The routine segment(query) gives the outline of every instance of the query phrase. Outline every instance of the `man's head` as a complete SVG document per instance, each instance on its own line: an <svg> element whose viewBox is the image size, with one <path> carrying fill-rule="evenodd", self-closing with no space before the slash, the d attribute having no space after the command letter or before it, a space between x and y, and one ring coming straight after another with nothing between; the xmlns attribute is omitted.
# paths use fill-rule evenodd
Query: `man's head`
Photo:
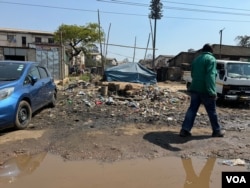
<svg viewBox="0 0 250 188"><path fill-rule="evenodd" d="M211 45L209 44L205 44L202 49L202 52L209 52L213 53L213 50Z"/></svg>

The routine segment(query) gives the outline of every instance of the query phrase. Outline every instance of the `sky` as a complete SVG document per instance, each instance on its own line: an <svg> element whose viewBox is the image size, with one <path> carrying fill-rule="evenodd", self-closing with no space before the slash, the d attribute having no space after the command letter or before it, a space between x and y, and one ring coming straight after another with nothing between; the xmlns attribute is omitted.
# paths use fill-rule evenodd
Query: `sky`
<svg viewBox="0 0 250 188"><path fill-rule="evenodd" d="M150 10L149 7L151 0L4 0L0 0L0 27L5 28L35 30L52 32L56 31L61 24L84 26L89 23L100 23L106 37L106 41L109 45L102 45L102 53L109 58L115 58L119 61L126 59L137 62L145 57L152 57L152 33L154 30L154 20L149 19ZM163 5L162 12L163 17L156 22L156 46L155 56L164 55L171 55L175 56L181 52L186 52L190 49L199 50L205 43L229 45L237 45L236 37L241 36L250 35L250 0L211 0L207 1L193 0L174 0L168 1L160 0Z"/></svg>

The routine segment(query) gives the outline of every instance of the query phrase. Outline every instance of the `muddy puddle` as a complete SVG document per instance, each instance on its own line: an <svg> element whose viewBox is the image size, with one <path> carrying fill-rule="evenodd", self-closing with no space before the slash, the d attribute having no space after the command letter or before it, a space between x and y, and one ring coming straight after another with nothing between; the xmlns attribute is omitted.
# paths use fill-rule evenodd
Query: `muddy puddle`
<svg viewBox="0 0 250 188"><path fill-rule="evenodd" d="M176 157L168 157L151 160L143 159L131 160L109 163L93 161L94 160L82 161L66 161L56 156L46 153L42 153L33 156L23 155L5 162L5 163L0 166L0 188L42 188L46 187L67 188L77 188L81 187L88 188L146 188L153 188L151 187L164 188L168 187L175 188L201 188L208 188L221 187L221 171L247 171L247 165L241 166L230 166L221 164L227 160L213 158L205 159L207 158L184 159Z"/></svg>

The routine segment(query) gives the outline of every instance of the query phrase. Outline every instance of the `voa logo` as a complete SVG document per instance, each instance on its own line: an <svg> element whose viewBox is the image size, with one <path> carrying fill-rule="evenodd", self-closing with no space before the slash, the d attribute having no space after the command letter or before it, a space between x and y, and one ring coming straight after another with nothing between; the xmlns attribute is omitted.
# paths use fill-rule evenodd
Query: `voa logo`
<svg viewBox="0 0 250 188"><path fill-rule="evenodd" d="M250 171L248 172L222 172L222 188L250 188Z"/></svg>
<svg viewBox="0 0 250 188"><path fill-rule="evenodd" d="M246 184L247 183L245 177L243 176L226 176L227 183L230 183L228 184L233 183L237 184L244 183Z"/></svg>

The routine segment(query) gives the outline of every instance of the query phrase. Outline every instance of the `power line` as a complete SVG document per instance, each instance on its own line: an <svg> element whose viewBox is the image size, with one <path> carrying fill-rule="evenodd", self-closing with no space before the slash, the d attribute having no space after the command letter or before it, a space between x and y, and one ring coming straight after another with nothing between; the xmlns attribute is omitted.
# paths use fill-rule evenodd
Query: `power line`
<svg viewBox="0 0 250 188"><path fill-rule="evenodd" d="M230 22L240 22L249 23L250 21L238 20L233 20L219 19L215 19L201 18L197 18L183 17L177 17L167 16L165 18L181 19L184 20L195 20L210 21L215 21Z"/></svg>
<svg viewBox="0 0 250 188"><path fill-rule="evenodd" d="M164 6L165 9L169 9L180 10L187 11L196 12L209 13L222 14L231 15L246 16L250 16L250 14L246 13L229 12L221 11L216 11L201 9L194 9L186 8L176 7Z"/></svg>
<svg viewBox="0 0 250 188"><path fill-rule="evenodd" d="M163 2L171 4L187 5L190 6L205 7L209 8L226 9L230 10L247 11L248 11L249 13L250 9L243 9L227 7L217 6L197 4L187 3L180 2L166 1L161 1ZM137 6L147 6L148 8L149 4L139 3L130 2L126 1L116 0L98 0L96 1L111 3L121 4Z"/></svg>
<svg viewBox="0 0 250 188"><path fill-rule="evenodd" d="M141 3L130 2L117 0L111 0L113 1L105 0L97 0L97 1L109 3L118 4L130 5L135 6L140 6L149 7L149 4Z"/></svg>
<svg viewBox="0 0 250 188"><path fill-rule="evenodd" d="M250 11L250 9L242 9L234 8L226 7L216 6L206 5L196 4L188 3L178 2L166 1L162 1L164 2L174 4L178 4L191 6L204 7L212 8L223 9L233 10L246 11Z"/></svg>
<svg viewBox="0 0 250 188"><path fill-rule="evenodd" d="M108 51L109 54L111 54L119 56L126 58L131 58L132 59L134 57L130 56L124 55L121 54ZM140 59L139 58L135 58L135 59L139 61Z"/></svg>
<svg viewBox="0 0 250 188"><path fill-rule="evenodd" d="M28 6L46 8L58 9L74 11L91 12L97 13L97 11L95 10L90 10L75 8L62 7L45 5L34 4L20 3L12 2L0 1L0 3L16 5L24 6ZM250 16L250 14L236 13L213 11L198 9L191 9L176 7L166 7L166 6L163 8L171 9L188 11L192 11L203 12L221 14L230 14L235 15ZM164 16L164 18L184 19L189 20L199 20L214 21L233 22L250 22L250 21L238 20L224 20L220 19L194 18L182 17L178 17ZM128 5L139 6L149 6L146 4L129 2L118 1L112 0L115 2L104 0L97 0L101 2L116 3ZM101 13L106 14L126 15L131 16L143 16L148 17L148 15L138 14L130 13L114 12L104 11L100 11ZM198 6L203 6L201 5L195 5ZM244 10L246 11L250 11L250 10Z"/></svg>
<svg viewBox="0 0 250 188"><path fill-rule="evenodd" d="M143 50L147 49L148 50L154 50L151 48L140 47L132 46L123 45L115 44L109 44L103 43L101 44L112 46L122 47L127 48L139 49Z"/></svg>
<svg viewBox="0 0 250 188"><path fill-rule="evenodd" d="M6 4L10 4L24 6L28 6L37 7L46 8L59 9L70 10L79 11L94 12L98 12L96 11L91 10L87 10L76 8L69 8L65 7L51 6L47 5L33 4L22 3L12 2L0 1L0 3Z"/></svg>
<svg viewBox="0 0 250 188"><path fill-rule="evenodd" d="M222 14L233 15L246 16L250 16L250 14L246 13L231 12L221 11L210 10L202 9L187 8L179 7L167 6L163 6L164 9L177 10L187 11L196 12L209 13ZM143 3L137 3L125 1L115 0L109 1L111 0L97 0L101 2L102 2L118 4L122 4L127 5L148 7L150 5ZM238 10L242 10L242 9L224 8L223 7L209 6L193 4L183 3L176 3L178 4L193 5L205 7L221 8L225 9ZM250 10L244 9L244 11L250 11ZM173 3L175 2L170 2ZM167 2L166 0L165 2Z"/></svg>

